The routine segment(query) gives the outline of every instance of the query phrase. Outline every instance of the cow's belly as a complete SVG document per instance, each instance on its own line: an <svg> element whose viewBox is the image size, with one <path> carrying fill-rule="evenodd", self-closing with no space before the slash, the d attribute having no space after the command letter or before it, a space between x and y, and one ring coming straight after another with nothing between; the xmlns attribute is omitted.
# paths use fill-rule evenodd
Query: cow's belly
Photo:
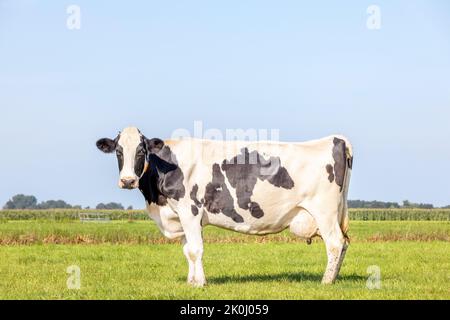
<svg viewBox="0 0 450 320"><path fill-rule="evenodd" d="M222 228L246 234L259 235L271 234L280 232L286 229L290 224L296 215L300 212L301 208L294 208L286 212L281 211L271 212L265 216L259 219L256 219L250 216L245 216L244 221L239 223L235 222L231 218L221 216L222 214L205 213L203 224L206 225L213 225Z"/></svg>
<svg viewBox="0 0 450 320"><path fill-rule="evenodd" d="M272 189L270 193L257 189L263 184L259 183L254 193L251 198L252 203L257 204L264 215L255 217L249 210L241 209L236 200L234 209L242 219L234 219L223 212L217 213L212 213L205 209L205 223L246 234L254 234L261 235L280 232L287 228L295 216L299 213L301 209L298 205L299 203L297 198L292 196L292 191L271 187Z"/></svg>

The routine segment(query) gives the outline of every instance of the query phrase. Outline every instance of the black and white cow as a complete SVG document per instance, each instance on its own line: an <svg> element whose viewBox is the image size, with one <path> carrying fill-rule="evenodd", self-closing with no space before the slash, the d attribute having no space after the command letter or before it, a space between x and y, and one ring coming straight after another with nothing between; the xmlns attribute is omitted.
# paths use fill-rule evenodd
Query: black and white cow
<svg viewBox="0 0 450 320"><path fill-rule="evenodd" d="M126 189L139 188L145 198L148 212L165 236L171 239L181 238L184 252L189 264L188 282L196 286L202 286L206 283L202 262L203 248L202 227L209 224L243 233L260 235L280 232L289 227L294 234L310 242L311 238L321 235L326 245L328 262L322 282L328 284L334 282L339 272L348 244L346 235L348 227L347 195L353 158L351 145L347 139L337 135L309 142L298 143L232 141L219 141L192 139L169 140L147 139L136 127L125 128L115 139L99 139L96 146L105 153L116 153L120 170L119 187Z"/></svg>

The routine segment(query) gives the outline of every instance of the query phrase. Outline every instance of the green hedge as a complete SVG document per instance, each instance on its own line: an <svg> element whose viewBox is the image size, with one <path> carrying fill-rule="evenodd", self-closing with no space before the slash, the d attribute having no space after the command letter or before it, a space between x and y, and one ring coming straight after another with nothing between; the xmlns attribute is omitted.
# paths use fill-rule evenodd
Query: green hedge
<svg viewBox="0 0 450 320"><path fill-rule="evenodd" d="M386 220L393 221L409 220L420 221L450 221L450 209L349 209L350 220L375 221L382 221Z"/></svg>
<svg viewBox="0 0 450 320"><path fill-rule="evenodd" d="M149 220L147 212L143 210L91 210L69 209L53 209L51 210L0 210L0 220L34 220L38 219L61 220L78 220L80 213L96 213L94 212L104 213L111 220ZM379 221L390 220L395 221L404 220L427 221L425 220L442 221L450 221L450 209L349 209L350 220L374 221L375 220Z"/></svg>
<svg viewBox="0 0 450 320"><path fill-rule="evenodd" d="M0 220L35 220L39 219L56 220L74 220L79 219L79 213L102 213L111 220L144 220L148 219L148 214L143 210L92 210L70 209L52 209L48 210L0 210Z"/></svg>

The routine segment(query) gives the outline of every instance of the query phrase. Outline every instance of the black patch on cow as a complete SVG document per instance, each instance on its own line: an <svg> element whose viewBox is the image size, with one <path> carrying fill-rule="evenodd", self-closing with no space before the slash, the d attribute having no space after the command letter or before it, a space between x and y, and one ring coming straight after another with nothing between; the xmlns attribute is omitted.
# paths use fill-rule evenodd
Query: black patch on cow
<svg viewBox="0 0 450 320"><path fill-rule="evenodd" d="M136 175L139 177L142 175L145 165L146 157L146 152L145 145L142 143L138 145L138 146L136 149L135 161L135 165L134 170Z"/></svg>
<svg viewBox="0 0 450 320"><path fill-rule="evenodd" d="M173 199L178 200L185 196L185 188L183 183L184 179L184 175L182 171L179 167L175 156L168 146L163 146L159 151L154 148L150 149L158 152L148 154L147 160L149 164L149 168L139 181L139 188L148 202L163 206L167 203L167 199ZM158 139L150 139L153 140L163 141Z"/></svg>
<svg viewBox="0 0 450 320"><path fill-rule="evenodd" d="M333 173L334 171L333 166L330 164L329 163L326 167L326 170L328 174L328 179L331 184L334 180L334 173Z"/></svg>
<svg viewBox="0 0 450 320"><path fill-rule="evenodd" d="M97 148L101 151L105 153L111 153L115 151L116 149L119 136L114 140L107 138L105 138L99 139L96 143Z"/></svg>
<svg viewBox="0 0 450 320"><path fill-rule="evenodd" d="M210 213L217 214L222 213L227 216L231 218L234 222L239 223L245 222L242 216L238 214L234 207L234 203L233 198L225 183L225 178L221 171L219 164L214 164L212 168L212 181L206 185L205 194L203 201L205 207Z"/></svg>
<svg viewBox="0 0 450 320"><path fill-rule="evenodd" d="M157 153L161 151L164 146L164 141L158 138L146 139L148 138L143 137L148 153Z"/></svg>
<svg viewBox="0 0 450 320"><path fill-rule="evenodd" d="M122 169L124 164L123 149L122 147L118 145L116 149L116 154L118 161L119 173Z"/></svg>
<svg viewBox="0 0 450 320"><path fill-rule="evenodd" d="M264 215L264 213L259 204L255 202L250 202L249 205L249 210L251 213L253 217L258 218L262 218Z"/></svg>
<svg viewBox="0 0 450 320"><path fill-rule="evenodd" d="M251 201L253 191L258 179L264 181L266 180L274 186L286 189L292 189L294 186L294 182L285 168L281 166L279 157L271 157L268 161L256 151L249 152L247 148L241 149L241 154L228 161L224 160L222 164L222 169L225 173L230 184L236 191L237 198L239 207L250 211L251 215L256 218L260 218L264 216L263 211L258 203Z"/></svg>
<svg viewBox="0 0 450 320"><path fill-rule="evenodd" d="M197 196L198 192L198 186L199 185L195 184L192 189L190 193L190 198L193 202L194 200L194 205L191 206L191 210L194 216L198 215L199 210L198 209L202 207L202 203L198 200Z"/></svg>
<svg viewBox="0 0 450 320"><path fill-rule="evenodd" d="M332 152L333 158L335 162L334 167L335 182L339 186L341 191L343 190L344 181L346 169L347 160L346 155L346 145L344 140L338 138L334 138L333 141L334 146Z"/></svg>
<svg viewBox="0 0 450 320"><path fill-rule="evenodd" d="M190 193L190 197L192 201L193 200L196 206L200 208L202 204L198 199L197 196L198 190L198 186L199 185L195 184L192 189Z"/></svg>
<svg viewBox="0 0 450 320"><path fill-rule="evenodd" d="M146 200L149 204L154 203L160 206L163 206L167 204L167 198L161 194L157 187L159 178L156 168L150 166L146 173L142 176L139 182L139 188L143 195Z"/></svg>
<svg viewBox="0 0 450 320"><path fill-rule="evenodd" d="M168 198L178 200L185 196L184 175L182 171L179 167L175 156L171 150L168 146L164 146L158 153L149 155L149 163L154 164L158 172L159 177L158 182L158 188L162 194Z"/></svg>
<svg viewBox="0 0 450 320"><path fill-rule="evenodd" d="M353 156L350 156L347 161L348 161L348 166L351 170L353 166Z"/></svg>
<svg viewBox="0 0 450 320"><path fill-rule="evenodd" d="M196 216L198 215L199 211L198 207L194 205L191 205L191 210L193 215Z"/></svg>

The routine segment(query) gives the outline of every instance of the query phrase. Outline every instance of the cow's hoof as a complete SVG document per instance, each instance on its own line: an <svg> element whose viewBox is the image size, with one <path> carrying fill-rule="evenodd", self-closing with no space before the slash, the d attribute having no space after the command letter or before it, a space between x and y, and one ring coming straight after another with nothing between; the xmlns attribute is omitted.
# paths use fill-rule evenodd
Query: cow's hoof
<svg viewBox="0 0 450 320"><path fill-rule="evenodd" d="M333 279L324 279L326 278L322 279L322 284L325 285L330 285L334 284L335 280Z"/></svg>
<svg viewBox="0 0 450 320"><path fill-rule="evenodd" d="M189 279L188 282L188 284L196 288L200 288L205 286L206 284L206 280L201 280Z"/></svg>
<svg viewBox="0 0 450 320"><path fill-rule="evenodd" d="M193 284L193 287L196 288L201 288L205 286L206 284L206 282L197 282Z"/></svg>

